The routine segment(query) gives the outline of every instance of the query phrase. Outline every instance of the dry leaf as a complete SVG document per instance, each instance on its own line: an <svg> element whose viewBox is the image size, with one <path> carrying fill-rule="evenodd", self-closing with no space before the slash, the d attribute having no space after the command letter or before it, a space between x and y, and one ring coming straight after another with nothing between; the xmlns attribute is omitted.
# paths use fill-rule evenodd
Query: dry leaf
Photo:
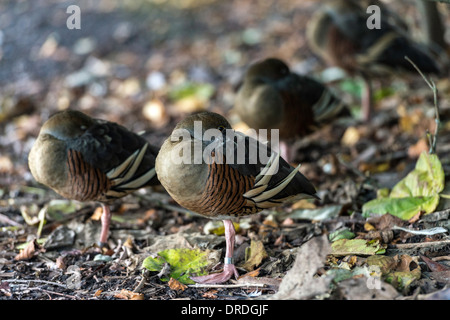
<svg viewBox="0 0 450 320"><path fill-rule="evenodd" d="M424 212L420 211L419 212L409 219L408 222L412 224L418 221L423 214L423 213Z"/></svg>
<svg viewBox="0 0 450 320"><path fill-rule="evenodd" d="M268 257L268 255L264 248L264 244L260 241L256 241L252 240L251 242L250 249L250 253L249 257L242 266L242 268L247 269L245 270L250 271L252 270L261 263L264 259Z"/></svg>
<svg viewBox="0 0 450 320"><path fill-rule="evenodd" d="M296 202L291 206L293 210L298 209L316 209L316 205L312 202L308 200L304 199L303 199Z"/></svg>
<svg viewBox="0 0 450 320"><path fill-rule="evenodd" d="M66 267L66 265L64 261L64 257L63 256L59 256L56 260L56 262L55 263L57 268L64 270Z"/></svg>
<svg viewBox="0 0 450 320"><path fill-rule="evenodd" d="M91 219L95 221L99 221L100 220L103 213L103 211L102 207L97 207L94 212L91 216Z"/></svg>
<svg viewBox="0 0 450 320"><path fill-rule="evenodd" d="M124 289L123 288L120 292L120 293L115 294L114 298L115 297L120 299L129 300L142 300L144 299L144 295L140 293L135 293L135 292Z"/></svg>
<svg viewBox="0 0 450 320"><path fill-rule="evenodd" d="M103 291L104 290L98 289L94 294L95 297L99 297Z"/></svg>
<svg viewBox="0 0 450 320"><path fill-rule="evenodd" d="M275 246L279 246L283 244L284 242L284 235L282 234L275 240L274 245Z"/></svg>
<svg viewBox="0 0 450 320"><path fill-rule="evenodd" d="M202 297L212 299L217 299L216 293L219 291L217 289L213 289L211 290L210 290L202 294Z"/></svg>
<svg viewBox="0 0 450 320"><path fill-rule="evenodd" d="M30 241L24 249L20 250L19 254L15 256L14 260L18 261L21 260L27 260L31 258L36 254L45 250L37 243L36 239L32 240L34 241Z"/></svg>
<svg viewBox="0 0 450 320"><path fill-rule="evenodd" d="M434 272L449 271L450 269L450 267L449 267L445 265L434 261L425 256L421 255L420 254L421 259L425 262L430 269L430 270Z"/></svg>
<svg viewBox="0 0 450 320"><path fill-rule="evenodd" d="M245 274L239 277L238 279L249 276L250 277L256 277L258 276L260 272L260 268L259 268L257 269L256 269L252 271L248 272Z"/></svg>
<svg viewBox="0 0 450 320"><path fill-rule="evenodd" d="M187 286L183 284L179 281L173 278L170 278L168 284L170 288L171 289L177 291L184 291L187 287Z"/></svg>
<svg viewBox="0 0 450 320"><path fill-rule="evenodd" d="M123 247L124 246L131 249L133 248L133 241L129 236L126 241L123 243Z"/></svg>

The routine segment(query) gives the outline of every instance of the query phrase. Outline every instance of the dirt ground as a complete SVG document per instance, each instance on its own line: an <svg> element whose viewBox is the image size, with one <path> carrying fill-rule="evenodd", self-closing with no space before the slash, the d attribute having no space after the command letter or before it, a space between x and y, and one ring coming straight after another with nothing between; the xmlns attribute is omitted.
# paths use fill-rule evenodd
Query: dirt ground
<svg viewBox="0 0 450 320"><path fill-rule="evenodd" d="M237 266L243 265L252 242L263 244L267 256L251 270L240 268L243 278L223 285L200 287L193 285L183 287L161 280L162 273L142 269L142 260L168 248L202 248L221 252L225 246L224 237L206 231L209 221L178 206L162 188L143 189L112 204L113 219L108 251L95 246L100 230L98 204L71 202L36 182L28 169L27 156L43 122L54 112L68 108L80 110L92 116L117 122L136 132L141 132L152 144L160 146L178 121L190 112L204 109L222 113L237 128L243 128L232 109L237 87L248 63L273 55L285 60L295 72L319 75L329 68L308 49L304 29L320 1L187 0L121 1L78 1L81 12L81 30L71 30L66 27L68 1L4 1L0 3L0 300L166 300L183 299L206 300L294 299L298 297L312 299L449 299L450 252L448 199L442 198L434 213L407 221L400 221L391 216L368 218L362 216L362 205L375 197L381 188L391 188L414 168L420 152L426 150L426 132L435 129L433 93L419 75L407 75L375 80L377 114L367 123L361 123L356 116L337 120L296 143L296 163L302 163L301 170L316 186L322 200L298 203L263 212L240 221L235 256ZM385 250L383 255L401 266L394 280L382 277L383 290L368 291L363 275L349 274L333 281L324 292L298 296L282 286L282 280L291 269L306 272L308 265L295 260L302 254L312 261L318 253L301 251L305 244L345 227L359 238L376 240ZM436 146L446 177L450 171L449 79L448 74L437 80L441 126ZM332 269L353 271L367 262L368 255L348 254L324 258L317 272L317 278ZM358 112L360 80L346 77L328 84ZM420 36L414 0L394 4L392 8L405 10L404 16L416 36ZM447 228L447 232L430 235L419 235L393 228L394 225L416 230L437 227ZM446 27L450 29L449 8L441 5ZM40 228L43 211L46 219ZM307 215L315 210L316 216Z"/></svg>

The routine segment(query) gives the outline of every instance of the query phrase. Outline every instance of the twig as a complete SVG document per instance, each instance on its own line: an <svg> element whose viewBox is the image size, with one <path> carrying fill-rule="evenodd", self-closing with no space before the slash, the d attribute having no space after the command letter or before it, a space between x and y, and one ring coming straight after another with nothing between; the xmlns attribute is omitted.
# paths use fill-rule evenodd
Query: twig
<svg viewBox="0 0 450 320"><path fill-rule="evenodd" d="M21 224L11 219L5 215L4 215L0 213L0 222L14 226L21 226Z"/></svg>
<svg viewBox="0 0 450 320"><path fill-rule="evenodd" d="M49 296L50 299L52 299L51 294L55 295L64 296L62 297L69 298L75 300L80 300L80 298L78 297L66 294L53 291L37 287L30 287L32 288L27 288L27 290L34 290L41 291L45 293Z"/></svg>
<svg viewBox="0 0 450 320"><path fill-rule="evenodd" d="M430 147L429 153L435 153L436 151L436 147L438 132L440 124L439 108L438 103L438 96L437 98L438 92L437 88L431 77L430 77L429 81L422 72L417 66L409 57L405 56L405 59L413 65L413 66L418 72L422 77L427 84L431 89L433 93L434 100L435 114L435 119L436 125L434 135L430 136L428 132L427 133L429 141Z"/></svg>
<svg viewBox="0 0 450 320"><path fill-rule="evenodd" d="M195 283L197 284L189 285L188 286L188 287L199 288L231 288L250 287L264 287L267 285L265 284L260 284L262 283L256 284L249 283L237 284L205 284Z"/></svg>
<svg viewBox="0 0 450 320"><path fill-rule="evenodd" d="M39 283L51 285L67 288L67 286L56 282L53 282L44 280L32 279L28 280L14 279L7 279L1 281L9 282L20 283L24 283L29 284L34 282L35 283Z"/></svg>
<svg viewBox="0 0 450 320"><path fill-rule="evenodd" d="M450 244L450 240L443 240L439 241L425 242L416 243L396 244L391 244L392 248L403 249L420 248L436 246L445 245Z"/></svg>

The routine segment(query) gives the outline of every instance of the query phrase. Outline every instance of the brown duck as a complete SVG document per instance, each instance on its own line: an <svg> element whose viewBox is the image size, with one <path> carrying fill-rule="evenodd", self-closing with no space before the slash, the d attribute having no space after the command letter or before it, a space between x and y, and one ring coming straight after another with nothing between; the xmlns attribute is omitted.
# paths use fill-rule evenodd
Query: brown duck
<svg viewBox="0 0 450 320"><path fill-rule="evenodd" d="M402 72L411 72L418 74L414 67L405 59L406 55L425 73L439 73L439 66L426 47L416 42L409 36L404 23L399 17L378 1L372 0L368 1L358 0L332 0L326 2L315 14L307 26L307 37L312 50L329 64L337 66L345 70L351 75L359 75L365 80L365 87L362 99L362 116L364 120L369 120L372 110L372 95L371 78ZM378 5L380 9L380 28L367 28L367 21L370 16L366 11L370 4Z"/></svg>
<svg viewBox="0 0 450 320"><path fill-rule="evenodd" d="M55 114L45 122L30 152L28 160L31 173L38 182L48 186L63 197L80 201L99 201L103 208L100 243L105 244L107 240L111 216L108 202L123 197L143 187L159 184L154 167L158 149L148 144L145 139L118 124L98 119L94 119L81 112L72 110L66 110Z"/></svg>
<svg viewBox="0 0 450 320"><path fill-rule="evenodd" d="M244 80L237 94L234 109L241 119L251 128L256 130L265 129L269 130L274 129L279 130L280 144L282 155L287 161L291 161L292 156L289 151L286 141L307 135L321 125L341 116L350 115L349 111L345 104L332 93L330 89L320 82L308 76L301 75L291 72L286 63L276 58L268 58L251 65L246 72Z"/></svg>
<svg viewBox="0 0 450 320"><path fill-rule="evenodd" d="M194 281L201 283L223 283L238 273L232 261L235 239L235 230L230 218L254 214L264 209L281 205L286 201L317 196L315 188L296 168L292 167L277 154L272 152L267 146L254 139L234 131L226 119L218 114L210 112L202 112L187 117L177 125L171 135L162 146L156 160L156 172L161 183L175 201L187 209L212 219L222 219L225 227L226 249L224 268L223 272L205 276L193 277ZM261 151L263 156L255 157Z"/></svg>

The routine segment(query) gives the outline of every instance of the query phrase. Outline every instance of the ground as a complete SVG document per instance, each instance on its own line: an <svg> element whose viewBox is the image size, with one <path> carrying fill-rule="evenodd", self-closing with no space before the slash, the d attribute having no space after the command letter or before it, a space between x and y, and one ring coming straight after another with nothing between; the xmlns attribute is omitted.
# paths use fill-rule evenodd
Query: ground
<svg viewBox="0 0 450 320"><path fill-rule="evenodd" d="M352 299L356 288L368 287L357 282L365 275L354 270L363 270L369 257L383 256L390 264L383 276L383 284L395 288L382 297L389 299L448 298L450 258L448 203L444 197L431 215L418 215L406 222L385 214L382 219L362 216L362 206L375 197L381 188L391 188L414 169L420 153L428 150L426 132L434 132L436 118L432 92L420 75L404 75L376 80L376 113L367 124L358 120L360 80L348 77L328 84L356 111L353 117L335 121L296 143L296 156L292 163L302 163L301 171L315 184L321 200L296 203L236 221L239 225L235 263L240 267L248 258L248 248L253 245L264 254L256 265L239 269L242 279L222 285L202 287L163 281L166 272L149 271L142 267L143 259L169 248L199 248L220 253L225 244L223 236L212 233L209 221L179 207L162 188L145 189L112 203L113 221L108 251L95 246L100 227L98 204L70 202L35 181L28 169L27 156L43 122L54 112L68 108L80 110L92 116L117 122L136 132L141 132L152 144L160 146L178 121L189 112L206 109L224 114L236 128L244 128L231 108L245 67L257 59L273 56L286 60L294 71L320 76L331 69L309 50L304 33L308 20L321 1L184 0L148 1L83 1L78 4L81 10L81 29L67 29L67 8L71 1L6 1L0 5L0 299L10 300L173 299L236 300L277 297L283 287L282 280L295 267L303 273L309 267L294 260L306 243L344 229L360 239L371 239L384 250L382 255L353 253L329 255L313 270L319 277L333 269L348 272L325 291L309 296L306 287L303 298L328 299ZM450 135L448 121L450 86L448 74L437 80L441 124L437 142L437 153L445 174L449 172ZM416 35L420 37L413 0L392 6L406 11L405 18ZM399 226L416 230L443 226L448 231L429 235L416 235L392 227ZM374 298L365 291L356 298ZM448 16L448 9L443 4L439 9ZM284 291L279 297L297 297Z"/></svg>

